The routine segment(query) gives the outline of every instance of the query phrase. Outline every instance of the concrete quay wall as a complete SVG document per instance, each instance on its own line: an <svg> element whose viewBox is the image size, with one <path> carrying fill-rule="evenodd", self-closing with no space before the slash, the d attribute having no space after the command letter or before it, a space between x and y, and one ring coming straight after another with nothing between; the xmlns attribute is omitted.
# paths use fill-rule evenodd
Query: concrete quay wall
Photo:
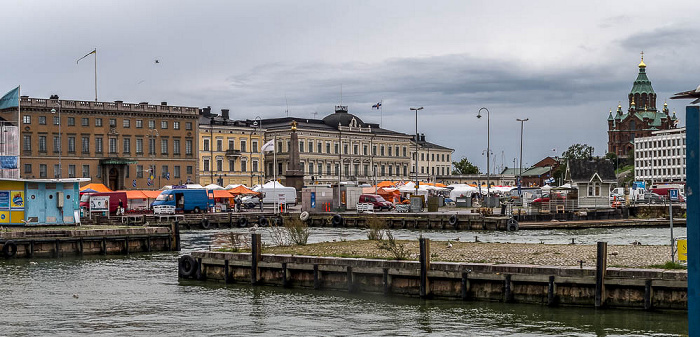
<svg viewBox="0 0 700 337"><path fill-rule="evenodd" d="M217 282L254 284L318 289L346 292L361 292L391 295L527 303L534 303L554 306L559 305L651 309L687 310L687 271L608 268L600 285L596 281L596 268L563 267L470 263L429 263L425 279L421 283L421 263L414 261L394 261L384 260L259 254L259 260L253 263L253 253L192 252L191 258L195 266L180 264L180 277ZM596 303L596 293L603 295L600 303Z"/></svg>

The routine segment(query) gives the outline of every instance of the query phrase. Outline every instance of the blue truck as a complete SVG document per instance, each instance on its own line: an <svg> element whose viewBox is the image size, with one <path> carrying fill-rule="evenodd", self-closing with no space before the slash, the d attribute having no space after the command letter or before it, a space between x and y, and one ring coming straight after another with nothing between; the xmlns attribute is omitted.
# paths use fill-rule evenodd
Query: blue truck
<svg viewBox="0 0 700 337"><path fill-rule="evenodd" d="M160 194L152 204L152 206L162 206L160 205L174 206L176 211L199 213L203 212L207 212L215 205L213 191L202 189L172 189L161 192Z"/></svg>

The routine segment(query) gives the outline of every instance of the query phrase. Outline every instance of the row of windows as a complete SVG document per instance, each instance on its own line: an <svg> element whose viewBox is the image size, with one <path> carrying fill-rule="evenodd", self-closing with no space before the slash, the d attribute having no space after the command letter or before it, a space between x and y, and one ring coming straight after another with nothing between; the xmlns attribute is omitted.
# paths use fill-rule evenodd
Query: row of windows
<svg viewBox="0 0 700 337"><path fill-rule="evenodd" d="M24 124L32 124L32 115L23 115L22 120ZM39 125L47 125L47 116L37 116ZM76 126L76 117L67 117L67 126ZM95 127L103 127L103 118L93 118ZM131 128L131 119L122 119L122 128ZM90 118L85 118L81 118L81 126L90 127ZM160 123L160 129L168 129L170 124L169 121L162 120ZM110 118L108 121L110 127L117 127L117 118ZM156 129L156 120L148 120L148 129ZM175 131L180 129L180 121L172 121L172 127ZM143 128L143 120L135 119L135 128ZM193 130L193 122L185 122L185 130ZM60 121L59 116L53 116L53 125L59 125Z"/></svg>
<svg viewBox="0 0 700 337"><path fill-rule="evenodd" d="M81 136L81 153L85 154L89 154L91 149L91 141L90 136ZM94 139L94 153L104 153L104 138L97 135ZM43 153L47 153L47 136L43 135L38 136L38 152ZM118 153L118 138L107 138L109 153ZM170 149L170 140L161 138L160 141L160 154L167 155ZM73 136L67 136L68 146L67 153L76 153L76 143L77 137ZM23 150L28 152L32 151L32 135L23 135ZM121 146L122 153L131 153L132 143L130 138L123 138ZM172 150L174 155L181 155L181 140L176 138L172 140ZM135 146L136 154L143 154L144 148L144 138L135 138ZM53 136L53 153L62 153L60 136ZM193 155L193 143L192 139L185 139L185 155ZM156 139L148 138L148 153L156 155Z"/></svg>
<svg viewBox="0 0 700 337"><path fill-rule="evenodd" d="M449 174L449 168L443 167L437 167L437 173L438 175L442 175ZM428 170L428 167L422 166L421 167L421 174L425 174ZM435 175L436 173L436 167L430 167L430 173L431 175ZM411 171L413 174L413 167Z"/></svg>
<svg viewBox="0 0 700 337"><path fill-rule="evenodd" d="M685 147L681 148L674 148L661 150L637 151L638 155L638 157L644 158L664 156L676 156L685 155Z"/></svg>
<svg viewBox="0 0 700 337"><path fill-rule="evenodd" d="M39 164L39 178L48 178L48 164ZM81 173L83 178L91 178L90 165L82 165L82 171ZM76 165L71 164L67 165L69 178L76 178ZM173 167L173 178L181 178L181 166L177 165ZM144 169L143 165L136 165L136 178L143 178ZM33 169L32 164L24 164L24 174L33 174ZM59 164L53 164L53 178L59 178ZM160 173L164 178L169 172L169 166L163 165ZM154 177L157 177L159 173L156 170L155 165L150 165L148 171L149 172L154 172ZM186 175L193 175L193 166L186 166ZM100 179L102 170L99 164L95 176ZM125 175L126 179L130 177L130 171L129 167L126 167Z"/></svg>
<svg viewBox="0 0 700 337"><path fill-rule="evenodd" d="M341 145L343 149L343 154L348 155L351 151L350 147L352 146L352 155L360 155L369 156L369 145L365 144L350 144L346 142L339 143L326 141L324 147L324 142L320 141L307 141L309 142L299 141L299 149L300 153L314 153L339 154ZM400 156L407 157L407 147L376 145L372 145L372 156L381 156L398 157ZM278 140L277 147L277 153L283 153L283 142ZM286 146L287 152L291 147L291 143L288 139Z"/></svg>
<svg viewBox="0 0 700 337"><path fill-rule="evenodd" d="M638 141L639 148L648 149L646 148L651 148L668 147L673 146L686 145L686 139L684 136L683 138L679 138L659 140L642 141Z"/></svg>
<svg viewBox="0 0 700 337"><path fill-rule="evenodd" d="M206 138L203 141L202 151L212 151L210 150L219 151L224 151L223 146L223 139L216 139L216 149L210 149L210 139ZM240 152L247 152L247 139L240 139ZM254 139L251 143L251 147L250 151L256 153L254 152L258 152L258 141ZM227 150L235 150L235 139L228 139L228 146Z"/></svg>
<svg viewBox="0 0 700 337"><path fill-rule="evenodd" d="M678 175L686 176L686 168L684 167L680 168L676 167L678 168L673 168L653 169L653 175L652 170L647 168L643 169L637 169L636 176L654 176L658 177L670 175L675 176L680 176Z"/></svg>
<svg viewBox="0 0 700 337"><path fill-rule="evenodd" d="M240 163L240 170L238 171L235 170L235 160L228 160L228 168L229 172L248 172L248 164L246 158L241 158ZM212 166L211 168L211 163L210 159L206 158L203 160L203 164L202 171L205 172L211 172ZM224 163L223 159L216 159L216 167L215 171L224 171L223 163ZM258 160L254 159L252 162L251 172L258 172L259 164Z"/></svg>
<svg viewBox="0 0 700 337"><path fill-rule="evenodd" d="M436 157L437 161L448 162L450 161L450 155L448 154L437 154L437 157L435 153L430 154L428 155L425 153L420 153L420 160L422 161L426 161L426 159L429 159L429 161L436 161ZM412 157L415 161L415 152L412 156Z"/></svg>
<svg viewBox="0 0 700 337"><path fill-rule="evenodd" d="M653 166L657 166L657 167L669 165L681 165L686 166L686 158L684 157L682 158L659 159L649 160L642 160L636 159L636 167Z"/></svg>

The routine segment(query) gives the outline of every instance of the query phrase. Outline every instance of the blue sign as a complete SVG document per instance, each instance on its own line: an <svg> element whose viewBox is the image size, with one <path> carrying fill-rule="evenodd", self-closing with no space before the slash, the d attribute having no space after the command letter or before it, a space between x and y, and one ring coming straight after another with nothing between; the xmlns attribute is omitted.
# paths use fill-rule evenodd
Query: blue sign
<svg viewBox="0 0 700 337"><path fill-rule="evenodd" d="M134 187L135 188L137 184L136 180L134 179L132 182L132 187Z"/></svg>
<svg viewBox="0 0 700 337"><path fill-rule="evenodd" d="M0 209L6 209L10 208L10 202L9 204L10 198L10 192L8 191L0 191Z"/></svg>
<svg viewBox="0 0 700 337"><path fill-rule="evenodd" d="M316 204L316 199L315 192L311 192L310 198L311 204L311 208L315 208Z"/></svg>
<svg viewBox="0 0 700 337"><path fill-rule="evenodd" d="M679 200L678 195L679 191L676 189L670 189L669 192L669 196L670 200L674 201L678 201Z"/></svg>
<svg viewBox="0 0 700 337"><path fill-rule="evenodd" d="M170 178L170 173L168 172L166 172L165 177L166 180L169 180Z"/></svg>

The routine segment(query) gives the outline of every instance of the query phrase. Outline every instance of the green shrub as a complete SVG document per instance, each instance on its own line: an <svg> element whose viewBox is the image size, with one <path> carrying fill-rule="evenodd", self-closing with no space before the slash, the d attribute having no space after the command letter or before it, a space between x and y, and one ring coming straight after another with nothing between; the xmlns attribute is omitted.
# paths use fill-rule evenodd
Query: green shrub
<svg viewBox="0 0 700 337"><path fill-rule="evenodd" d="M366 221L369 231L367 234L367 238L370 240L383 240L385 233L387 227L385 221L375 216L371 216L366 219Z"/></svg>

